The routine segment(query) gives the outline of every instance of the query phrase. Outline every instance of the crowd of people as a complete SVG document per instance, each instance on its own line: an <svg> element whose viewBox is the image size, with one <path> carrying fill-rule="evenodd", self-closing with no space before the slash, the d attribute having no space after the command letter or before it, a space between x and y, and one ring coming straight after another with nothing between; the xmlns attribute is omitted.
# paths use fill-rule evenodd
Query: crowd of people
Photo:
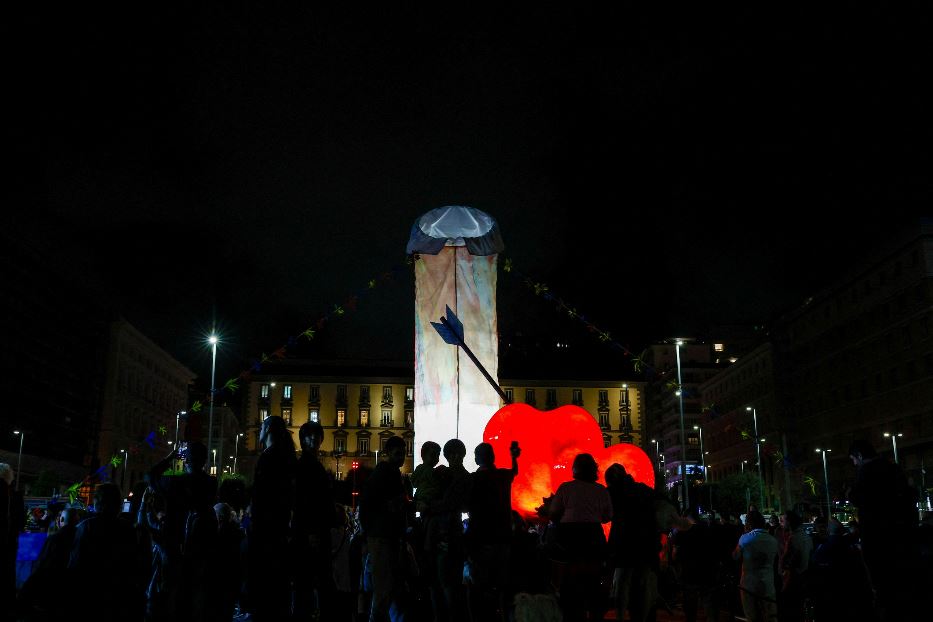
<svg viewBox="0 0 933 622"><path fill-rule="evenodd" d="M28 581L18 593L16 608L3 606L5 619L46 620L68 615L75 601L92 595L94 617L101 620L282 621L413 621L600 620L613 611L617 620L652 620L659 608L671 609L678 599L688 622L705 615L705 620L906 620L930 583L930 532L919 528L904 475L860 440L849 451L858 472L849 498L859 507L859 522L845 526L834 518L818 517L810 534L799 514L788 510L769 523L757 507L749 507L742 522L679 511L666 494L636 481L621 464L605 465L606 487L597 482L600 467L589 453L574 457L571 480L560 485L533 516L522 516L511 507L511 485L519 469L521 447L512 442L509 468L497 468L493 446L483 442L472 450L478 468L471 474L463 465L468 450L459 439L422 444L420 464L409 477L401 473L407 449L402 437L388 438L378 464L362 485L356 505L339 504L334 480L318 458L325 431L317 422L299 428L300 459L284 420L270 415L260 426L261 451L248 497L233 495L205 472L207 447L190 442L181 475L171 471L176 450L152 467L141 497L131 512L122 511L122 492L113 482L96 486L93 514L82 520L74 508L61 512Z"/></svg>

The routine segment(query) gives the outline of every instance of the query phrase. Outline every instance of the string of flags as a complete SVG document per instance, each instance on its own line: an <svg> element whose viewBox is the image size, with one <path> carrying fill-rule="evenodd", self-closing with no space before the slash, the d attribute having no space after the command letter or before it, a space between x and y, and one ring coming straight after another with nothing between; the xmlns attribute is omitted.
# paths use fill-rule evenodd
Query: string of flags
<svg viewBox="0 0 933 622"><path fill-rule="evenodd" d="M248 382L252 375L261 371L262 367L271 361L284 359L288 351L296 347L301 340L310 341L331 322L356 310L360 302L379 287L393 282L406 270L411 268L420 257L417 253L406 257L404 261L384 272L367 280L365 285L346 297L342 302L331 305L328 311L320 314L305 328L287 338L284 344L269 353L265 353L253 360L248 368L240 372L237 376L227 379L221 386L214 389L214 396L226 392L233 394L238 390L243 382ZM80 489L86 485L108 481L112 470L119 468L124 463L124 457L118 453L111 456L109 460L82 480L73 484L64 491L71 503L75 503L80 493ZM147 446L151 450L156 450L156 431L150 431L148 435L129 445L128 455L137 455L143 446ZM205 405L201 400L195 400L188 410L189 413L200 413ZM167 433L166 426L160 426L157 433L164 437Z"/></svg>
<svg viewBox="0 0 933 622"><path fill-rule="evenodd" d="M608 330L604 330L576 308L554 293L546 283L540 282L522 273L515 268L513 260L509 257L505 257L503 261L503 271L516 277L535 295L555 305L557 311L581 323L586 331L594 335L602 342L619 351L625 356L631 358L635 373L640 373L644 372L649 380L657 374L662 377L666 372L658 373L656 369L647 362L648 348L637 355L624 345L615 339ZM675 381L674 388L678 387Z"/></svg>

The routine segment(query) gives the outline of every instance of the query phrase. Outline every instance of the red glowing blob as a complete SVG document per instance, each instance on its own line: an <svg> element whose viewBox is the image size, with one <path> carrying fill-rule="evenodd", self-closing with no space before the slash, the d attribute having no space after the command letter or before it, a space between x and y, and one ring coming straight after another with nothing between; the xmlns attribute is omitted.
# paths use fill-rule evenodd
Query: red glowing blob
<svg viewBox="0 0 933 622"><path fill-rule="evenodd" d="M483 439L492 445L496 456L496 465L501 468L511 468L509 448L511 441L518 441L522 451L519 460L519 473L512 485L512 507L525 517L534 516L536 508L564 482L572 479L571 467L576 454L591 453L599 465L601 483L605 484L603 471L615 462L622 464L635 480L654 487L654 474L652 461L643 450L632 444L620 444L604 447L602 431L592 415L580 407L570 405L547 411L541 411L526 404L511 404L502 408L493 415L485 427Z"/></svg>

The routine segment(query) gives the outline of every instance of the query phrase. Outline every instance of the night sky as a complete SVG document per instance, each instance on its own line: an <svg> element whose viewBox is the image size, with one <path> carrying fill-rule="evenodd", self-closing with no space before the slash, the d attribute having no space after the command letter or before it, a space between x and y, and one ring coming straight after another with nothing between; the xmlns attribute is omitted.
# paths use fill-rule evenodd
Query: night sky
<svg viewBox="0 0 933 622"><path fill-rule="evenodd" d="M313 6L261 7L256 2L205 6L61 7L45 14L21 7L10 19L6 38L7 126L13 148L10 226L64 248L84 248L90 265L116 293L129 320L203 378L209 376L211 359L199 341L215 321L224 334L218 374L235 373L401 262L412 221L431 208L452 204L471 205L497 217L515 269L542 283L632 350L674 334L706 334L715 324L765 324L825 284L931 205L930 16L899 8L738 12L709 6L659 7L614 2L612 7L509 8L480 13L472 6L334 8ZM403 359L412 357L413 281L404 273L361 299L356 310L321 331L311 355ZM586 340L591 336L511 275L500 274L500 331Z"/></svg>

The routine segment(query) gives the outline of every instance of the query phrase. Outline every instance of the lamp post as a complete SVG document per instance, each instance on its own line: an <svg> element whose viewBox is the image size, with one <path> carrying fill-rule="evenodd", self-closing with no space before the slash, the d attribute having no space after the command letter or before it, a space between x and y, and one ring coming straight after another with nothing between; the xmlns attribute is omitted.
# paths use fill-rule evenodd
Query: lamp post
<svg viewBox="0 0 933 622"><path fill-rule="evenodd" d="M123 468L123 472L121 476L121 489L125 490L125 482L127 473L128 463L128 452L124 449L120 449L120 452L124 454Z"/></svg>
<svg viewBox="0 0 933 622"><path fill-rule="evenodd" d="M21 473L21 468L23 445L25 433L21 430L13 430L14 434L20 437L19 451L16 475L16 485L15 490L19 491L20 487Z"/></svg>
<svg viewBox="0 0 933 622"><path fill-rule="evenodd" d="M212 347L212 361L211 384L211 389L209 405L209 423L208 444L208 448L212 448L213 432L213 414L215 387L216 354L217 350L217 344L219 340L215 334L211 334L208 339L208 341ZM216 462L214 466L216 467Z"/></svg>
<svg viewBox="0 0 933 622"><path fill-rule="evenodd" d="M828 472L826 454L826 453L833 451L830 449L824 449L816 448L816 452L822 454L822 460L824 473L825 491L827 506L827 519L832 516L832 507L830 498Z"/></svg>
<svg viewBox="0 0 933 622"><path fill-rule="evenodd" d="M709 493L710 512L713 516L715 519L715 513L713 509L713 487L711 477L708 481ZM706 465L706 469L711 473L713 465Z"/></svg>
<svg viewBox="0 0 933 622"><path fill-rule="evenodd" d="M217 475L217 451L216 449L212 449L212 457L213 465L212 469L213 473L211 474Z"/></svg>
<svg viewBox="0 0 933 622"><path fill-rule="evenodd" d="M885 432L883 435L886 437L890 437L893 445L894 459L896 464L899 464L897 448L897 437L901 437L904 435L901 433L891 433Z"/></svg>
<svg viewBox="0 0 933 622"><path fill-rule="evenodd" d="M233 468L233 473L235 474L237 473L238 447L238 442L239 444L240 437L244 436L244 433L238 433L235 440L235 450Z"/></svg>
<svg viewBox="0 0 933 622"><path fill-rule="evenodd" d="M757 421L757 415L755 407L749 405L745 410L752 412L753 416L756 451L756 456L758 465L759 489L759 511L764 512L763 493L763 483L760 450L760 445Z"/></svg>
<svg viewBox="0 0 933 622"><path fill-rule="evenodd" d="M187 412L183 410L176 413L176 423L175 432L174 445L177 446L179 433L180 416L186 415Z"/></svg>
<svg viewBox="0 0 933 622"><path fill-rule="evenodd" d="M659 447L659 441L652 438L650 442L654 443L656 452L656 457L655 466L659 473L664 474L661 470L661 461Z"/></svg>
<svg viewBox="0 0 933 622"><path fill-rule="evenodd" d="M675 339L675 349L677 368L677 376L678 388L677 395L679 402L680 441L681 449L681 479L683 490L684 510L689 509L689 488L687 480L687 468L685 438L684 423L684 411L680 352L680 348L684 343L682 339Z"/></svg>
<svg viewBox="0 0 933 622"><path fill-rule="evenodd" d="M703 475L704 481L709 488L709 483L706 470L707 468L705 460L705 454L703 440L703 434L702 427L698 425L694 425L693 429L698 431L699 435L699 440L701 456L701 462L703 471Z"/></svg>
<svg viewBox="0 0 933 622"><path fill-rule="evenodd" d="M747 510L747 506L750 505L750 492L746 484L745 492L746 502L746 512ZM744 474L745 470L745 465L747 464L747 460L742 460L741 467L741 473Z"/></svg>
<svg viewBox="0 0 933 622"><path fill-rule="evenodd" d="M707 466L705 462L705 454L703 440L703 434L702 427L698 425L694 425L693 429L699 431L699 441L700 445L702 468L703 466L704 479L706 479L706 470Z"/></svg>

